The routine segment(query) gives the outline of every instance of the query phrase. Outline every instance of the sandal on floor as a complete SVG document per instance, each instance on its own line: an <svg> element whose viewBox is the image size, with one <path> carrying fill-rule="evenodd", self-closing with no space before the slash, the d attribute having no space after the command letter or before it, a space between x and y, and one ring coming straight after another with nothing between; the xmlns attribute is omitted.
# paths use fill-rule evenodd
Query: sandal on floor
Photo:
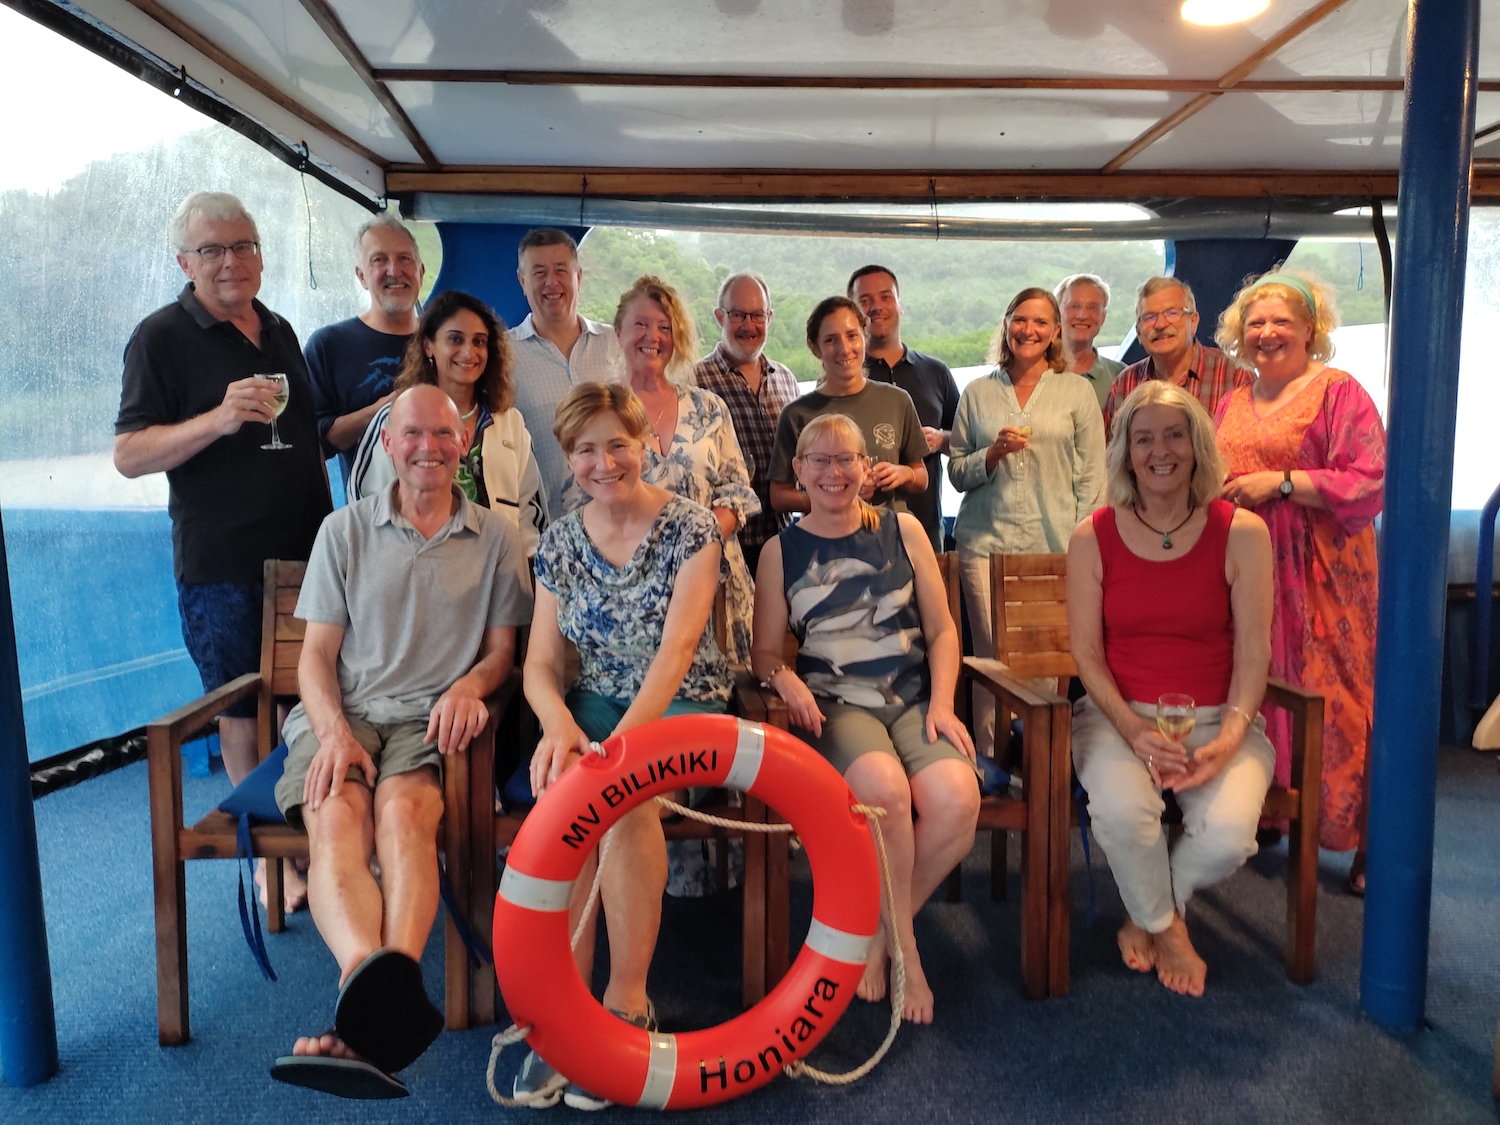
<svg viewBox="0 0 1500 1125"><path fill-rule="evenodd" d="M1364 898L1366 887L1365 869L1366 865L1366 855L1362 852L1356 852L1350 871L1347 885L1349 893L1354 896Z"/></svg>
<svg viewBox="0 0 1500 1125"><path fill-rule="evenodd" d="M354 1052L372 1063L374 1068L388 1075L403 1070L422 1055L443 1030L443 1015L428 999L417 961L396 950L382 947L370 955L352 972L340 990L335 1015L336 1035Z"/></svg>
<svg viewBox="0 0 1500 1125"><path fill-rule="evenodd" d="M395 1099L409 1096L409 1090L402 1082L365 1061L327 1056L290 1056L278 1057L271 1069L271 1077L281 1082L355 1100Z"/></svg>

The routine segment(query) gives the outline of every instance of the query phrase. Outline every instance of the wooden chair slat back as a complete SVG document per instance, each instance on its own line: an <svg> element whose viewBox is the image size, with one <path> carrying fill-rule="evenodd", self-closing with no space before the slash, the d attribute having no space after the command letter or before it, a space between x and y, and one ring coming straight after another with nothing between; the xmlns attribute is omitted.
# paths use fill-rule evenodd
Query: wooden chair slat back
<svg viewBox="0 0 1500 1125"><path fill-rule="evenodd" d="M262 653L261 675L270 685L271 695L281 697L298 695L297 670L306 624L294 616L295 609L307 563L275 560L266 560L264 574L264 587Z"/></svg>
<svg viewBox="0 0 1500 1125"><path fill-rule="evenodd" d="M1071 654L1066 615L1066 554L1059 553L1032 555L992 555L993 609L997 659L1019 678L1072 677L1078 673Z"/></svg>

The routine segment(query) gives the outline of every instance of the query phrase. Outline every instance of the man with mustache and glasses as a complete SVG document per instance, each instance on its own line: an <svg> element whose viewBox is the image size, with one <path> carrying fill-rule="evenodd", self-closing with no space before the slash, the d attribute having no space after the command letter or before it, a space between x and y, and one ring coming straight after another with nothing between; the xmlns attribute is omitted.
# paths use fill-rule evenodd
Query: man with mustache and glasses
<svg viewBox="0 0 1500 1125"><path fill-rule="evenodd" d="M394 380L418 321L417 303L425 271L414 236L395 214L383 211L362 225L356 233L356 277L371 299L367 310L356 317L323 327L312 334L305 349L325 456L337 456L346 482L349 478L354 450L375 414L391 397Z"/></svg>
<svg viewBox="0 0 1500 1125"><path fill-rule="evenodd" d="M1128 367L1115 378L1102 410L1107 435L1115 412L1134 388L1150 379L1164 379L1190 392L1214 417L1219 401L1236 387L1253 383L1253 371L1237 366L1219 349L1198 343L1195 338L1199 320L1194 296L1189 286L1179 279L1157 276L1143 282L1136 295L1136 332L1148 357Z"/></svg>
<svg viewBox="0 0 1500 1125"><path fill-rule="evenodd" d="M904 346L900 333L902 311L897 278L888 267L871 264L854 271L846 286L846 296L857 302L869 319L869 340L864 367L870 380L896 385L909 394L919 417L928 450L925 460L928 482L924 492L904 497L909 512L918 517L937 553L944 551L940 503L941 455L949 453L949 442L960 395L950 368L942 361Z"/></svg>
<svg viewBox="0 0 1500 1125"><path fill-rule="evenodd" d="M737 534L751 574L755 573L762 545L791 520L773 510L770 499L770 467L776 424L783 408L800 394L794 374L786 367L762 355L773 312L768 288L761 276L745 270L726 277L719 288L714 315L723 333L715 349L697 364L693 372L697 385L720 396L728 407L738 441L750 472L751 484L761 502L761 512L750 516Z"/></svg>

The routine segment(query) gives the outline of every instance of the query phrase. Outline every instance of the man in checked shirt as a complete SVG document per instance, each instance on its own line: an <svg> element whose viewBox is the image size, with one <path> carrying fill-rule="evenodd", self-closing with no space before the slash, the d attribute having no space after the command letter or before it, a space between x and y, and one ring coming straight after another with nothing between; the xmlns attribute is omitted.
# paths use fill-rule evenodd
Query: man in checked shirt
<svg viewBox="0 0 1500 1125"><path fill-rule="evenodd" d="M762 277L747 271L729 275L719 288L714 315L722 330L720 342L693 370L697 385L720 396L727 405L753 487L762 504L760 513L750 516L738 536L751 574L755 574L761 547L791 519L774 511L770 501L770 472L776 423L783 408L801 393L791 370L762 356L772 312L768 287Z"/></svg>

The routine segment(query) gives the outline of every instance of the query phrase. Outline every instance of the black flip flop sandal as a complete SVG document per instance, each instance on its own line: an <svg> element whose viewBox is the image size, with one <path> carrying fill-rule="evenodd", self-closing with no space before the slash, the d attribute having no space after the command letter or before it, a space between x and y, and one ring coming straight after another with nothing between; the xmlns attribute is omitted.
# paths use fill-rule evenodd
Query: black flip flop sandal
<svg viewBox="0 0 1500 1125"><path fill-rule="evenodd" d="M284 1056L278 1058L270 1071L271 1077L281 1082L355 1100L397 1099L409 1096L409 1090L402 1082L365 1061L325 1056Z"/></svg>
<svg viewBox="0 0 1500 1125"><path fill-rule="evenodd" d="M350 1049L388 1075L403 1070L424 1053L441 1032L444 1024L442 1013L428 1000L418 963L399 951L383 947L370 955L350 975L339 992L335 1016L336 1034Z"/></svg>

